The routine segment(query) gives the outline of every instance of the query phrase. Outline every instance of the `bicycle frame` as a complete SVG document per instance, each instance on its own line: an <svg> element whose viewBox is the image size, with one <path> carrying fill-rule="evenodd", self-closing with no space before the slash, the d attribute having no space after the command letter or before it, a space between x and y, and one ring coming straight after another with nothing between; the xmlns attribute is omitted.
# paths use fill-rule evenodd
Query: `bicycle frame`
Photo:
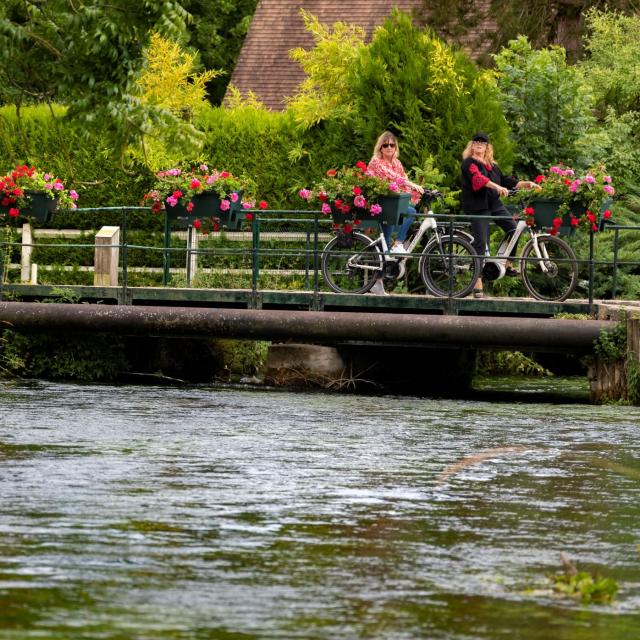
<svg viewBox="0 0 640 640"><path fill-rule="evenodd" d="M527 225L525 221L521 220L517 222L516 228L513 233L506 234L493 257L489 256L485 257L485 264L495 265L498 273L490 279L495 280L501 279L506 274L506 262L512 259L511 254L524 232L528 231L532 242L535 255L539 263L540 269L545 273L549 272L547 265L549 257L545 247L541 250L537 239L542 236L548 236L551 234L538 232Z"/></svg>
<svg viewBox="0 0 640 640"><path fill-rule="evenodd" d="M416 256L412 255L414 251L418 246L424 235L431 231L438 234L436 221L433 215L433 211L429 210L416 233L412 237L410 243L406 250L406 253L400 254L390 254L389 249L384 234L381 229L379 237L369 247L377 247L381 253L383 258L381 266L373 266L358 264L357 268L361 270L370 271L384 271L385 264L392 262L398 263L402 269L406 261ZM359 257L355 255L348 260L348 264L353 264L353 260Z"/></svg>

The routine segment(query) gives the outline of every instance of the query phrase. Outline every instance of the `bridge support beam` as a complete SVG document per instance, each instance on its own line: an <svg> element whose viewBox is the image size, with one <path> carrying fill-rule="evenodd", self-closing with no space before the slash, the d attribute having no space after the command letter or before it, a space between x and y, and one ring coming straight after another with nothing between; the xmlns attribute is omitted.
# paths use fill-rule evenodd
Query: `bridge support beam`
<svg viewBox="0 0 640 640"><path fill-rule="evenodd" d="M284 341L291 340L321 344L336 344L351 342L478 348L517 349L532 351L590 352L594 341L603 330L615 328L615 322L600 320L557 320L553 319L374 313L294 311L100 305L44 304L13 302L0 302L0 326L27 331L84 331L107 332L125 335L168 335L206 338L221 337L257 340Z"/></svg>

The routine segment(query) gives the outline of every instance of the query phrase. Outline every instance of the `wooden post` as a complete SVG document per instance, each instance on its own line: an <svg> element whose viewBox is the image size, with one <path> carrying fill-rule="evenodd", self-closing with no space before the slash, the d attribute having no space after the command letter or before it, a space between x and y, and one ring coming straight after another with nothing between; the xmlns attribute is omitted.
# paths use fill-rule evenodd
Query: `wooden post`
<svg viewBox="0 0 640 640"><path fill-rule="evenodd" d="M32 244L33 234L29 223L24 223L22 227L22 237L21 260L21 283L29 283L31 276L31 266Z"/></svg>
<svg viewBox="0 0 640 640"><path fill-rule="evenodd" d="M116 226L103 226L96 235L95 242L94 273L94 286L118 286L119 246L119 236L120 228Z"/></svg>

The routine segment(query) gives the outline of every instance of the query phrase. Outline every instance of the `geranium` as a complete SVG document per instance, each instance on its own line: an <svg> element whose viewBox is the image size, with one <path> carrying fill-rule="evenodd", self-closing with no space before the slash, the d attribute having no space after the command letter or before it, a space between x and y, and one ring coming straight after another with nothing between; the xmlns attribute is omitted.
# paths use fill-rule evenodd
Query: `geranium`
<svg viewBox="0 0 640 640"><path fill-rule="evenodd" d="M535 218L535 202L536 198L556 199L560 201L550 232L555 235L561 226L568 224L573 228L582 227L596 232L600 227L601 221L611 218L611 212L608 205L615 193L611 178L603 165L595 167L579 173L570 167L562 165L551 166L547 173L537 176L534 181L541 187L529 193L528 204L524 211L528 224L533 225Z"/></svg>
<svg viewBox="0 0 640 640"><path fill-rule="evenodd" d="M56 203L55 208L72 209L78 208L76 202L78 198L77 192L66 187L61 179L47 172L39 170L35 167L26 165L17 165L12 172L0 178L0 207L12 218L16 218L22 215L27 215L36 194L42 195Z"/></svg>
<svg viewBox="0 0 640 640"><path fill-rule="evenodd" d="M401 190L402 185L396 182L390 183L368 173L367 166L364 162L360 161L353 167L344 167L340 169L331 169L326 172L326 176L311 187L300 189L298 195L310 204L317 205L323 214L339 213L359 225L359 218L365 214L369 216L375 216L380 214L382 210L378 202L379 198L393 194Z"/></svg>
<svg viewBox="0 0 640 640"><path fill-rule="evenodd" d="M151 205L152 212L159 214L168 207L174 208L182 206L190 215L194 208L193 197L202 194L215 194L220 200L218 213L225 214L238 208L246 209L255 207L255 184L253 180L243 175L235 177L231 172L212 169L206 164L202 163L185 169L178 167L156 172L156 181L152 189L144 195L143 202ZM220 229L220 216L214 214L201 219L196 218L193 223L194 227L205 232Z"/></svg>

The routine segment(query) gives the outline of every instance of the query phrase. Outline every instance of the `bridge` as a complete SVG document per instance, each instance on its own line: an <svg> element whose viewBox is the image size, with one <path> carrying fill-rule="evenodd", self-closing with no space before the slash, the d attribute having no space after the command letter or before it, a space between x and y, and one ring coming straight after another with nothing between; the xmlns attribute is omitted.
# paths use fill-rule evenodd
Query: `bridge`
<svg viewBox="0 0 640 640"><path fill-rule="evenodd" d="M443 349L460 354L486 348L588 354L601 331L615 328L617 315L608 304L593 299L593 281L598 269L608 269L612 276L612 290L615 297L618 264L602 265L594 258L592 241L581 265L583 297L560 302L545 302L523 297L491 296L480 299L440 298L406 291L388 296L340 294L327 290L318 268L321 249L330 236L330 227L322 220L281 217L289 212L258 213L250 229L223 232L200 239L191 226L183 233L180 246L174 246L179 234L166 227L163 247L136 245L128 239L125 210L122 227L104 227L92 242L57 243L57 249L80 246L94 253L93 265L84 267L94 284L38 284L28 257L35 247L48 246L51 231L22 229L22 242L15 244L22 250L21 280L0 283L0 324L24 331L103 332L126 335L226 338L323 344L342 349L395 348L428 349L437 360ZM131 261L135 251L162 258L158 267L137 267ZM151 287L138 281L141 272L163 278ZM455 357L453 368L469 366ZM223 287L228 279L241 286ZM557 319L578 314L584 319ZM206 278L219 279L211 286Z"/></svg>

